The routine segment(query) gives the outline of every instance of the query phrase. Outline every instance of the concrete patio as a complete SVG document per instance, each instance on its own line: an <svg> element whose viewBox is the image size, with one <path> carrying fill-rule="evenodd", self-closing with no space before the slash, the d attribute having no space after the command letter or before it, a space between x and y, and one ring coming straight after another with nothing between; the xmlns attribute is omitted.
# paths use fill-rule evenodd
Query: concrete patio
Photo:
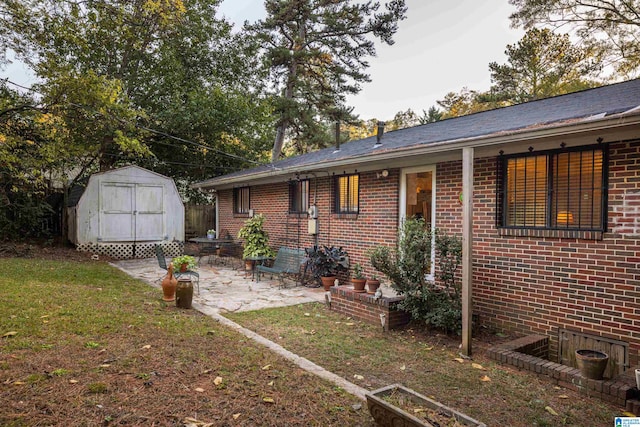
<svg viewBox="0 0 640 427"><path fill-rule="evenodd" d="M285 279L286 288L281 288L279 282L276 278L272 279L268 276L263 276L259 282L252 280L252 276L246 276L244 270L237 270L225 265L217 266L208 265L204 259L197 271L200 276L200 295L196 291L196 287L194 282L194 304L206 307L208 312L212 311L220 313L256 310L265 308L286 306L312 302L324 302L324 292L322 288L311 288L294 284L293 279ZM160 268L155 258L116 261L111 264L133 277L140 279L159 289L159 297L161 296L160 281L166 275L166 271Z"/></svg>

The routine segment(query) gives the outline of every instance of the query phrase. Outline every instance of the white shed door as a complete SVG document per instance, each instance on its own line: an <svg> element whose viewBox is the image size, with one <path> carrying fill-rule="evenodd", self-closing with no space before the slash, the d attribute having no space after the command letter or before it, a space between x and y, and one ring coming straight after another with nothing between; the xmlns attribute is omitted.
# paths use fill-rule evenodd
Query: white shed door
<svg viewBox="0 0 640 427"><path fill-rule="evenodd" d="M136 206L137 210L135 218L136 241L153 240L162 240L165 233L164 226L164 187L160 185L136 185Z"/></svg>
<svg viewBox="0 0 640 427"><path fill-rule="evenodd" d="M162 240L164 235L164 186L158 185L111 183L102 183L100 195L100 210L99 215L100 230L99 241L129 241Z"/></svg>

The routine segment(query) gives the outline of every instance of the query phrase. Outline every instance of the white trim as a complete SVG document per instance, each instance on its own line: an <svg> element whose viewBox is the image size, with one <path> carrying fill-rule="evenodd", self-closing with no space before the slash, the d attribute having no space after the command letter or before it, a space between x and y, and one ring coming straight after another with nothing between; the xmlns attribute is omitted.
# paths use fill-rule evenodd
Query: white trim
<svg viewBox="0 0 640 427"><path fill-rule="evenodd" d="M431 273L427 277L428 280L434 280L435 274L435 234L436 212L436 165L427 165L418 167L402 168L400 171L399 211L398 222L398 229L401 230L402 224L406 216L407 186L406 175L412 173L419 173L430 172L432 176L432 188L431 211L431 216L430 220L432 235Z"/></svg>

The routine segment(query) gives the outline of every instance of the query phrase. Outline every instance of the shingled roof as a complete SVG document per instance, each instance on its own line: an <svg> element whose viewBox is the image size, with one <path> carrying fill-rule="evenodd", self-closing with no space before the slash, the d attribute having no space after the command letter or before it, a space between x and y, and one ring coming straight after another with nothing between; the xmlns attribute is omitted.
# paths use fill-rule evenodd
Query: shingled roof
<svg viewBox="0 0 640 427"><path fill-rule="evenodd" d="M254 179L264 175L281 175L303 170L308 171L321 168L332 163L354 161L372 161L378 156L386 156L403 153L414 148L435 145L449 144L453 150L462 141L468 143L502 135L518 135L542 129L569 127L581 123L602 120L613 116L640 115L640 79L628 81L568 94L477 113L385 133L380 146L375 146L376 136L344 143L338 151L333 147L324 149L218 177L198 183L195 187L214 187L219 184Z"/></svg>

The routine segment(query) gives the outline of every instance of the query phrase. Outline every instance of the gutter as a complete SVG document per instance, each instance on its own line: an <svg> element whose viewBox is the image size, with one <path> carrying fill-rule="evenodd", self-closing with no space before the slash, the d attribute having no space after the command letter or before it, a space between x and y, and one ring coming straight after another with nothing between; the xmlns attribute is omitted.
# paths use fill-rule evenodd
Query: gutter
<svg viewBox="0 0 640 427"><path fill-rule="evenodd" d="M235 184L266 179L290 174L302 170L309 172L316 170L324 170L357 164L363 164L376 161L396 160L411 156L440 153L462 149L468 147L476 148L539 139L573 135L593 131L606 130L636 125L640 125L640 116L636 108L623 113L607 117L592 119L587 118L567 124L545 127L533 131L528 128L524 130L508 131L492 135L428 143L418 140L413 145L384 152L357 157L353 157L332 161L297 166L284 169L272 168L271 170L229 178L214 178L210 180L194 184L190 187L198 189L233 186ZM633 115L627 114L632 111Z"/></svg>

